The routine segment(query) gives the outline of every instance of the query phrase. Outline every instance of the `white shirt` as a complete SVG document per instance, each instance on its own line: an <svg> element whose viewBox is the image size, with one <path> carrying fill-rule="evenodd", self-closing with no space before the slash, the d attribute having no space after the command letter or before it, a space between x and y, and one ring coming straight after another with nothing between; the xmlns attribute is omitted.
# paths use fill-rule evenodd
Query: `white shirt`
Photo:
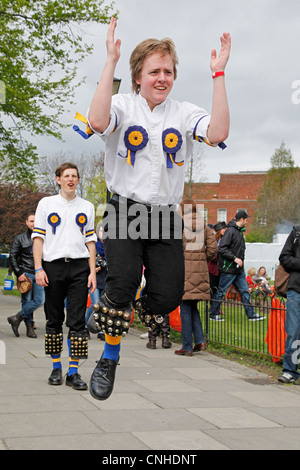
<svg viewBox="0 0 300 470"><path fill-rule="evenodd" d="M112 97L111 118L108 128L102 133L98 133L106 144L105 167L106 183L109 191L142 203L155 204L176 204L181 202L184 188L185 169L188 159L192 152L194 140L209 143L207 139L207 130L210 120L210 115L202 108L187 102L179 102L168 98L151 112L146 100L138 94L117 94ZM128 149L128 139L125 134L128 129L132 131L131 142L135 143L133 136L137 137L136 144L140 143L139 136L143 143L132 148L140 148L135 152ZM168 136L164 141L171 151L162 143L164 135Z"/></svg>
<svg viewBox="0 0 300 470"><path fill-rule="evenodd" d="M82 258L89 258L89 252L86 243L90 241L98 241L94 229L94 208L93 204L77 196L73 200L68 201L59 194L57 195L43 198L38 204L35 216L35 225L31 238L40 237L44 240L43 247L43 261L50 261L66 257L75 259Z"/></svg>

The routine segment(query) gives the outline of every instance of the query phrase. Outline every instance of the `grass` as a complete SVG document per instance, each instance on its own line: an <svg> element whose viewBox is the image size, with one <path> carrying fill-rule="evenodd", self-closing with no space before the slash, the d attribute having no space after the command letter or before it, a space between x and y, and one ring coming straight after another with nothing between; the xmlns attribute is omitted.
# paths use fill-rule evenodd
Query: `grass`
<svg viewBox="0 0 300 470"><path fill-rule="evenodd" d="M0 285L1 293L4 295L12 295L21 296L21 295L17 289L15 288L16 286L16 276L14 276L14 285L12 290L4 290L3 285L4 287L4 280L6 276L8 273L8 268L0 268ZM11 278L12 277L8 278L11 279Z"/></svg>

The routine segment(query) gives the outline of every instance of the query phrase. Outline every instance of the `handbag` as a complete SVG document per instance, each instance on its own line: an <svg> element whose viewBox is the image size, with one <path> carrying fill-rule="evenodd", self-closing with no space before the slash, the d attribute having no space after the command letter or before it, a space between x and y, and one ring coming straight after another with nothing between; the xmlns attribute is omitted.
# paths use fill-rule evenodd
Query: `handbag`
<svg viewBox="0 0 300 470"><path fill-rule="evenodd" d="M287 286L290 273L289 275L288 271L287 273L281 264L279 264L275 271L275 279L274 283L275 293L280 296L286 298L287 296Z"/></svg>
<svg viewBox="0 0 300 470"><path fill-rule="evenodd" d="M24 276L26 277L26 280L22 281L17 280L17 288L21 294L27 294L32 288L32 283L29 277L28 276Z"/></svg>
<svg viewBox="0 0 300 470"><path fill-rule="evenodd" d="M275 271L275 276L274 285L275 293L280 296L286 298L287 296L287 286L290 274L287 272L285 270L281 264L279 264ZM299 239L300 239L300 226L295 226L296 232L296 237L293 242L293 246L297 244Z"/></svg>

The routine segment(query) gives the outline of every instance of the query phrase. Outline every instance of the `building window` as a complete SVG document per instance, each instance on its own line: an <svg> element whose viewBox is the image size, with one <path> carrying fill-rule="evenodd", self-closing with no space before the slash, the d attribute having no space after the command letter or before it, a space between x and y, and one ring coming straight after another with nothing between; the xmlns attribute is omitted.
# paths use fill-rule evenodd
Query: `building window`
<svg viewBox="0 0 300 470"><path fill-rule="evenodd" d="M265 226L267 225L267 221L266 217L258 217L257 222L259 226Z"/></svg>
<svg viewBox="0 0 300 470"><path fill-rule="evenodd" d="M221 222L223 221L227 223L227 209L218 209L217 214L218 212L218 215L217 220Z"/></svg>
<svg viewBox="0 0 300 470"><path fill-rule="evenodd" d="M207 223L208 213L208 209L206 208L201 208L199 211L200 214L203 218L205 222L206 223Z"/></svg>
<svg viewBox="0 0 300 470"><path fill-rule="evenodd" d="M242 211L246 212L248 211L244 208L239 208L238 207L237 212Z"/></svg>

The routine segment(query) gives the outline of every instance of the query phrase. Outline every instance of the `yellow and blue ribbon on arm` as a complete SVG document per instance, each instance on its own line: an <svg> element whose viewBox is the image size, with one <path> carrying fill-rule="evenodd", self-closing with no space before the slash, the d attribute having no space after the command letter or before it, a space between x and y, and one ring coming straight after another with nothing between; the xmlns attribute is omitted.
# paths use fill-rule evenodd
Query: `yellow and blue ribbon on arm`
<svg viewBox="0 0 300 470"><path fill-rule="evenodd" d="M83 131L76 125L73 126L73 130L80 134L83 138L87 140L88 139L94 134L94 132L90 127L86 118L81 114L77 112L76 111L75 119L77 119L86 124L86 132Z"/></svg>
<svg viewBox="0 0 300 470"><path fill-rule="evenodd" d="M149 139L147 131L141 126L130 126L125 133L124 138L124 142L127 149L127 154L128 155L124 156L119 153L117 154L123 158L127 158L127 163L134 167L135 162L136 152L144 148L147 144Z"/></svg>
<svg viewBox="0 0 300 470"><path fill-rule="evenodd" d="M202 116L198 121L194 129L193 134L193 139L201 143L202 142L206 143L207 145L215 147L215 145L211 144L208 140L207 138L197 135L197 127L199 123L201 120L202 119L208 115L204 115L206 116ZM223 142L221 142L216 145L219 147L223 150L227 147L225 143Z"/></svg>
<svg viewBox="0 0 300 470"><path fill-rule="evenodd" d="M162 138L162 143L164 152L166 152L167 156L167 168L172 168L174 163L178 166L183 166L184 161L179 162L175 162L176 154L181 148L183 140L182 141L182 136L180 132L174 128L169 128L163 131Z"/></svg>

